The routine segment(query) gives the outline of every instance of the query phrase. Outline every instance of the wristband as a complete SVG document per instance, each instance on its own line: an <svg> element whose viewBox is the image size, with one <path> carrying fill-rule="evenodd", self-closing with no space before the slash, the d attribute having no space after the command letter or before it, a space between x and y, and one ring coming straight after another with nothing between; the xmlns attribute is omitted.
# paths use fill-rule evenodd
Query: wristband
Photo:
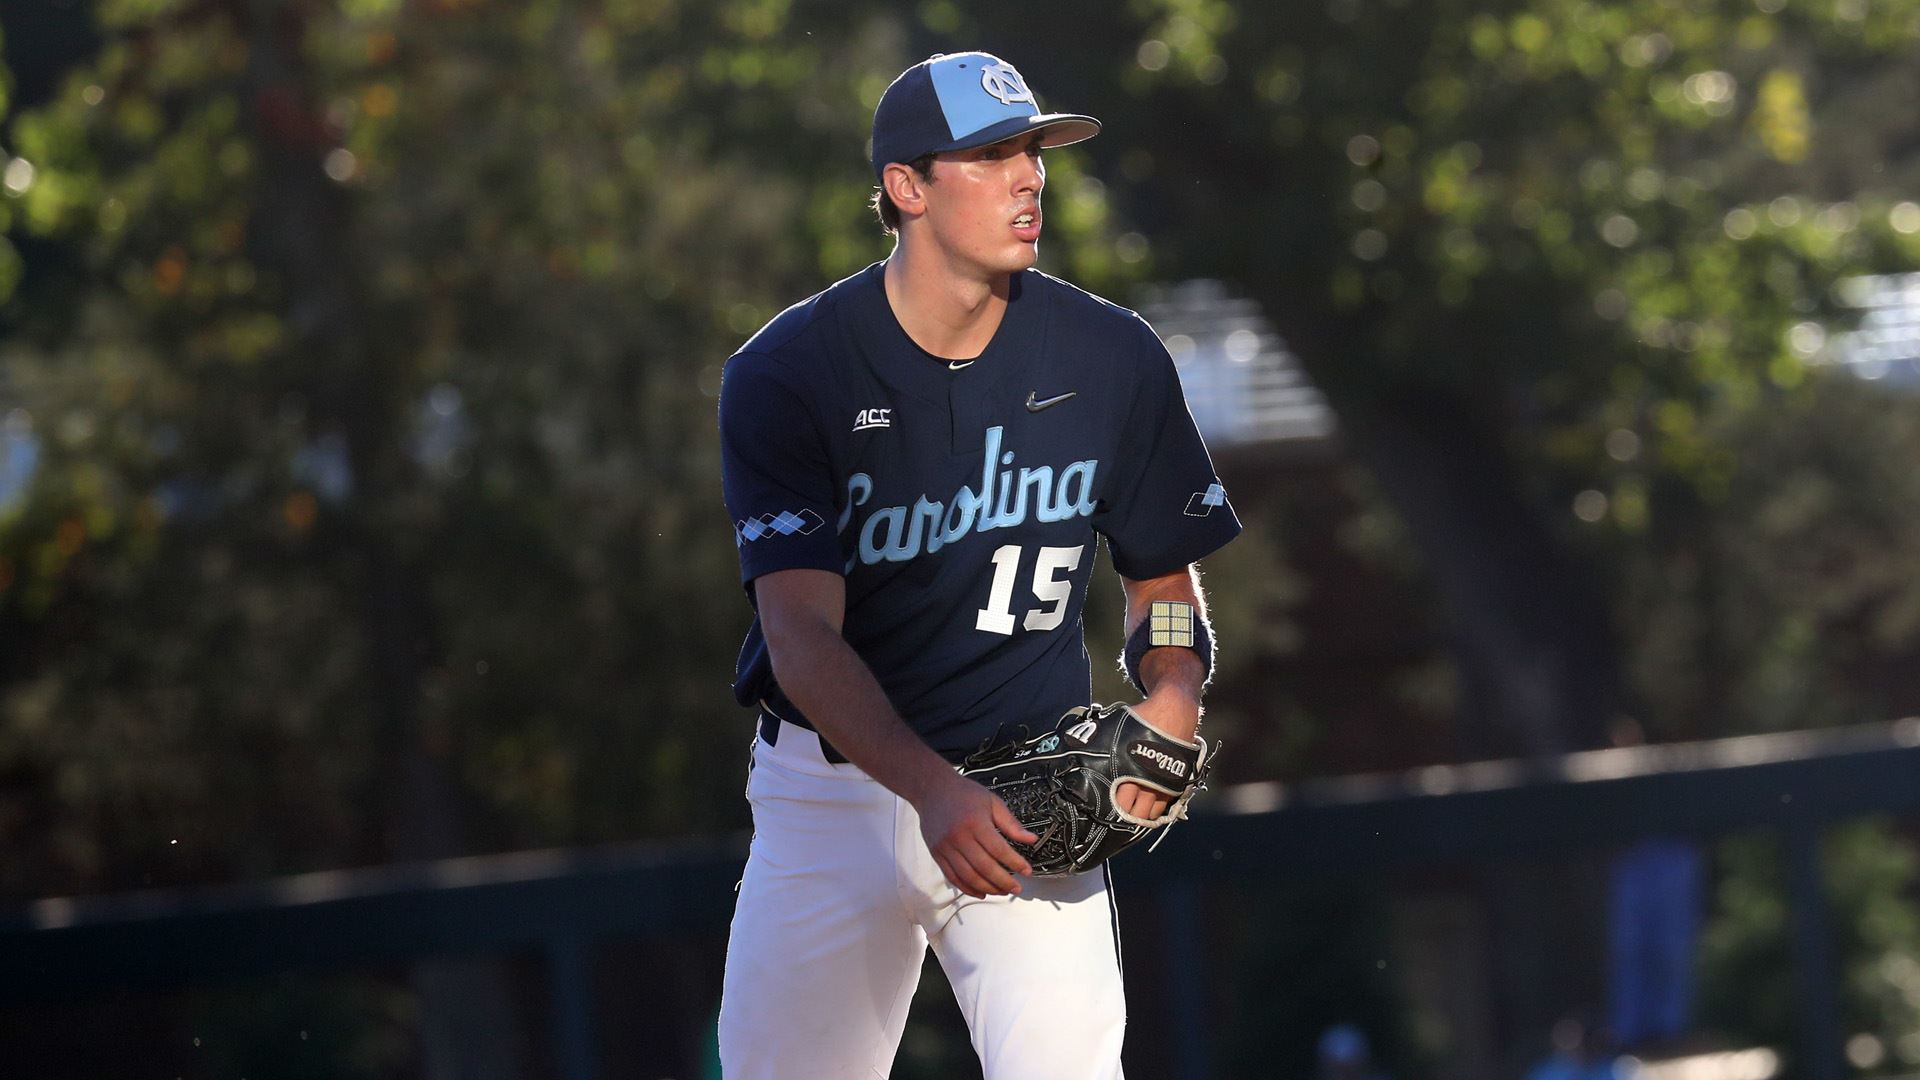
<svg viewBox="0 0 1920 1080"><path fill-rule="evenodd" d="M1203 684L1210 679L1213 667L1214 642L1210 626L1191 604L1180 601L1152 601L1147 615L1128 638L1122 658L1122 667L1129 680L1143 696L1149 694L1140 676L1140 664L1149 649L1163 647L1181 647L1193 650L1201 659L1205 669Z"/></svg>

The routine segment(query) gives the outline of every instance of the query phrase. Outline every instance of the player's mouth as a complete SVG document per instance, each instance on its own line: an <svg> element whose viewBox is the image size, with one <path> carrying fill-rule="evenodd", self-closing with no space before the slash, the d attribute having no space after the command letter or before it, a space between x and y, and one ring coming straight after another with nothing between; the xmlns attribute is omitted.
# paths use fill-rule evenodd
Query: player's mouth
<svg viewBox="0 0 1920 1080"><path fill-rule="evenodd" d="M1016 215L1010 223L1013 231L1018 239L1026 243L1036 243L1042 228L1041 214L1036 207Z"/></svg>

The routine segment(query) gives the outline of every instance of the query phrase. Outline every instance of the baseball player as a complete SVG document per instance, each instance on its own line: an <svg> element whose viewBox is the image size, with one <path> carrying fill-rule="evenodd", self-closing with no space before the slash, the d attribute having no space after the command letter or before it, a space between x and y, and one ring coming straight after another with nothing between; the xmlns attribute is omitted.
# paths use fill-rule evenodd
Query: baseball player
<svg viewBox="0 0 1920 1080"><path fill-rule="evenodd" d="M897 244L889 257L779 314L727 362L720 401L724 489L754 620L739 658L735 695L760 713L748 789L756 830L731 929L718 1034L726 1077L819 1079L887 1076L929 945L951 983L988 1080L1119 1078L1125 997L1107 872L1038 877L1009 841L1036 842L995 794L955 770L967 754L1009 727L1046 725L1092 694L1081 619L1098 538L1105 537L1127 599L1128 671L1146 695L1134 711L1173 738L1193 738L1213 643L1193 563L1235 537L1240 527L1187 410L1170 355L1140 317L1033 269L1042 228L1043 150L1093 137L1100 123L1084 115L1042 113L1021 74L996 56L975 52L936 56L906 69L883 94L872 123L875 205ZM1146 819L1166 809L1167 794L1122 784L1115 799Z"/></svg>

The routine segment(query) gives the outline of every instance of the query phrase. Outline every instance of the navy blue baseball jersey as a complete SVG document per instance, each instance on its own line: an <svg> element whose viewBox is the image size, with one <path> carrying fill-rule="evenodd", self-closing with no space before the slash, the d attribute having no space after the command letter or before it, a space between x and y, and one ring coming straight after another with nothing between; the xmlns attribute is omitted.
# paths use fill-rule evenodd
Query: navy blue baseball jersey
<svg viewBox="0 0 1920 1080"><path fill-rule="evenodd" d="M971 361L945 361L921 350L900 327L885 296L880 263L779 314L726 364L720 400L724 490L749 599L758 576L785 569L814 567L846 578L844 637L867 663L899 713L934 749L952 758L973 750L1002 724L1040 726L1091 697L1091 674L1080 621L1098 537L1105 537L1117 572L1138 580L1177 571L1228 543L1241 528L1185 404L1171 356L1139 316L1035 270L1014 275L1005 318L987 348ZM812 726L779 691L757 618L740 653L734 692L744 706L764 701L785 719Z"/></svg>

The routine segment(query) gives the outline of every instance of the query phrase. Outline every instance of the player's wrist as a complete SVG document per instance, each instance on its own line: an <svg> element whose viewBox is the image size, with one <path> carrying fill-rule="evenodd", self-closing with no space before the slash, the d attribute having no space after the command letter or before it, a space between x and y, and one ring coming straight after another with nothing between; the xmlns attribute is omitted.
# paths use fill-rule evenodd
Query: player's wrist
<svg viewBox="0 0 1920 1080"><path fill-rule="evenodd" d="M1169 680L1190 684L1195 698L1210 678L1213 664L1214 645L1211 627L1196 607L1184 601L1156 600L1130 634L1121 658L1122 670L1143 696L1153 693Z"/></svg>
<svg viewBox="0 0 1920 1080"><path fill-rule="evenodd" d="M922 754L915 754L909 766L901 770L901 782L894 792L917 809L955 792L971 782L958 775L953 766L929 748Z"/></svg>
<svg viewBox="0 0 1920 1080"><path fill-rule="evenodd" d="M1169 708L1185 709L1198 713L1201 707L1202 694L1197 683L1176 679L1163 679L1142 697L1142 704L1150 702Z"/></svg>
<svg viewBox="0 0 1920 1080"><path fill-rule="evenodd" d="M1187 688L1168 683L1161 686L1141 700L1133 709L1148 724L1168 735L1189 742L1197 731L1203 710L1197 692L1190 692Z"/></svg>

